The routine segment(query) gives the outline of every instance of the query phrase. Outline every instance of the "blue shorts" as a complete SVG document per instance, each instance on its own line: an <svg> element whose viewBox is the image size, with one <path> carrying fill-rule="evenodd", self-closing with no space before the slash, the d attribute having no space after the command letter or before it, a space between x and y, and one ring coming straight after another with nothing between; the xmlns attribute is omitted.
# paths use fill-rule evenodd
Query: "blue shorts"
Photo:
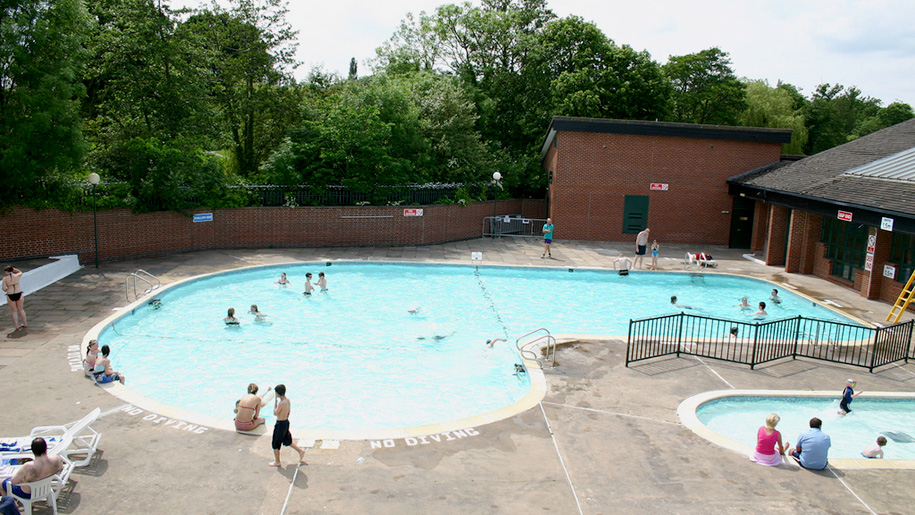
<svg viewBox="0 0 915 515"><path fill-rule="evenodd" d="M873 456L869 456L865 455L862 451L861 456L865 457L863 458L871 459L875 459L877 458Z"/></svg>
<svg viewBox="0 0 915 515"><path fill-rule="evenodd" d="M109 383L114 381L119 380L119 375L117 374L106 375L102 373L95 375L96 381L97 382L102 384Z"/></svg>
<svg viewBox="0 0 915 515"><path fill-rule="evenodd" d="M17 496L26 499L30 499L30 493L23 492L19 485L11 485L11 478L8 478L2 481L3 488L7 493L11 492Z"/></svg>
<svg viewBox="0 0 915 515"><path fill-rule="evenodd" d="M550 244L552 243L552 239L546 238L544 240L545 245L546 244Z"/></svg>

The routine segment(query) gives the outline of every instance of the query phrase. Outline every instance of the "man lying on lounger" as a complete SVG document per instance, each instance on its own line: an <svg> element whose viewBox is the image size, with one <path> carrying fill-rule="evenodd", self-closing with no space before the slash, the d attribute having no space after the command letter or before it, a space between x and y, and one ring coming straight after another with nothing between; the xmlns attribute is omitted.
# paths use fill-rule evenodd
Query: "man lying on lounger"
<svg viewBox="0 0 915 515"><path fill-rule="evenodd" d="M47 456L47 443L42 437L36 437L31 444L31 449L35 457L33 461L25 464L10 478L5 479L0 485L0 494L7 495L11 491L16 495L23 498L30 499L31 492L29 487L20 487L21 484L35 482L58 473L63 469L63 460L58 456Z"/></svg>

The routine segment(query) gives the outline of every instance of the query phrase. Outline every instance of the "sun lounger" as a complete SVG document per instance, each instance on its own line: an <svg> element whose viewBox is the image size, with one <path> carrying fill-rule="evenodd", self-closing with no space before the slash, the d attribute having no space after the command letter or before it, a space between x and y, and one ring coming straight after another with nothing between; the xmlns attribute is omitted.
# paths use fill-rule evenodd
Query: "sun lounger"
<svg viewBox="0 0 915 515"><path fill-rule="evenodd" d="M96 408L79 421L70 424L59 426L41 426L33 428L28 436L0 439L0 453L5 459L10 454L26 453L30 451L31 441L36 437L43 437L48 442L49 454L61 456L72 462L74 466L86 466L97 449L101 436L97 431L90 427L91 423L95 422L100 414L100 408ZM5 442L6 447L2 447Z"/></svg>
<svg viewBox="0 0 915 515"><path fill-rule="evenodd" d="M687 252L685 257L684 264L687 269L693 266L697 268L706 267L717 267L718 264L711 255L704 253L695 253L695 254Z"/></svg>

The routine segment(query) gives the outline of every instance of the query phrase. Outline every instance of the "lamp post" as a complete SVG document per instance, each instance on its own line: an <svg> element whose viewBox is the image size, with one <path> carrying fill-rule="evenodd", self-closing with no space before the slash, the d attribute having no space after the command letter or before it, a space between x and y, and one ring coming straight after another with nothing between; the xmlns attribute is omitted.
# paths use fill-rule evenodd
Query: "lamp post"
<svg viewBox="0 0 915 515"><path fill-rule="evenodd" d="M96 193L97 187L100 181L100 176L94 172L89 174L88 179L89 183L92 185L93 201L93 214L94 228L95 250L95 266L98 270L99 266L98 243L97 214L97 197Z"/></svg>
<svg viewBox="0 0 915 515"><path fill-rule="evenodd" d="M495 224L497 216L497 202L498 190L494 188L494 209L492 225L492 237L495 238ZM493 182L494 186L499 186L501 189L501 173L497 171L492 174Z"/></svg>

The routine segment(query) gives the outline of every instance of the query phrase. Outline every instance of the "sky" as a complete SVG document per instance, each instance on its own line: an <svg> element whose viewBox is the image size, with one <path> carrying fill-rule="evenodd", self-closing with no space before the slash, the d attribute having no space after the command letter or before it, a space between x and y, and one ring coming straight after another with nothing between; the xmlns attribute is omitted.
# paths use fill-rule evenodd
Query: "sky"
<svg viewBox="0 0 915 515"><path fill-rule="evenodd" d="M693 53L715 46L730 54L732 68L739 77L767 80L773 87L780 80L796 86L808 97L820 83L857 87L864 95L880 99L885 106L897 100L915 106L915 33L910 22L915 18L915 2L908 0L769 0L754 2L727 0L651 0L616 2L605 0L548 0L548 7L560 17L575 15L593 23L620 46L626 44L637 50L647 50L655 61L665 64L669 57ZM297 59L302 63L294 73L299 80L305 79L314 66L346 77L351 56L357 59L360 75L370 74L369 60L375 57L375 49L392 36L407 13L434 12L438 6L453 2L438 0L336 0L317 2L294 0L289 3L288 22L298 33ZM172 7L197 6L197 0L173 0Z"/></svg>

